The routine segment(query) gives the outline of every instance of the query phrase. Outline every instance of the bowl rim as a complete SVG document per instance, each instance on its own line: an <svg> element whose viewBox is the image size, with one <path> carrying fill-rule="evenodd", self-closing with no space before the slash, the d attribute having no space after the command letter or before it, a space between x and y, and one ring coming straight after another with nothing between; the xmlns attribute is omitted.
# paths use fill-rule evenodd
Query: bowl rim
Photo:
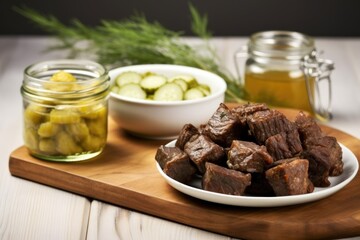
<svg viewBox="0 0 360 240"><path fill-rule="evenodd" d="M150 67L156 68L172 70L180 69L183 70L196 71L203 74L208 75L219 80L219 86L217 86L217 92L213 93L208 96L202 98L190 100L172 101L166 102L168 101L145 100L141 99L137 99L129 97L124 97L110 91L110 97L127 102L140 104L161 106L162 105L166 106L189 105L196 103L206 102L213 99L217 98L221 95L225 93L227 85L224 79L218 75L209 71L198 68L188 66L171 64L140 64L138 65L132 65L119 67L109 70L109 74L111 83L111 85L113 81L113 77L110 77L112 73L117 71L124 70L122 71L131 70L136 71L137 68L139 72L142 68L152 68Z"/></svg>

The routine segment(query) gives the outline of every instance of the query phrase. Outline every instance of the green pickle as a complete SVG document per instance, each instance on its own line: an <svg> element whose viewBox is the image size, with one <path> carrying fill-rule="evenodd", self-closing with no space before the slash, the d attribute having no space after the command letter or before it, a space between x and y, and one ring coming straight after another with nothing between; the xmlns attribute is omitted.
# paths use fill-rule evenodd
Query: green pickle
<svg viewBox="0 0 360 240"><path fill-rule="evenodd" d="M55 105L57 106L47 105L45 107L40 104L33 103L25 104L24 113L24 138L25 144L33 155L43 159L59 161L66 161L72 157L75 159L82 155L97 153L101 151L106 143L107 135L107 104L96 102L82 102L77 104L67 105ZM48 82L44 83L44 88L56 91L72 91L71 87L76 86L76 78L71 74L64 71L59 71L52 76ZM61 85L64 83L71 83L71 85Z"/></svg>
<svg viewBox="0 0 360 240"><path fill-rule="evenodd" d="M57 153L56 146L56 141L54 139L48 138L43 138L45 139L41 139L39 143L39 151L49 154L55 154Z"/></svg>
<svg viewBox="0 0 360 240"><path fill-rule="evenodd" d="M41 137L46 138L55 136L59 131L60 130L60 126L51 122L44 122L42 123L41 123L37 131L37 134Z"/></svg>
<svg viewBox="0 0 360 240"><path fill-rule="evenodd" d="M24 116L27 126L36 126L44 121L45 114L46 112L46 108L33 104L29 104L26 108L24 114Z"/></svg>
<svg viewBox="0 0 360 240"><path fill-rule="evenodd" d="M72 136L65 131L61 131L57 134L56 139L56 149L59 154L64 155L73 155L79 153L80 153L83 151L82 149Z"/></svg>
<svg viewBox="0 0 360 240"><path fill-rule="evenodd" d="M39 141L39 137L37 133L36 129L30 128L26 128L25 131L24 138L26 146L30 149L34 150L38 150Z"/></svg>
<svg viewBox="0 0 360 240"><path fill-rule="evenodd" d="M66 132L72 136L77 142L81 142L82 141L88 137L90 133L89 134L89 129L87 125L84 121L83 121L79 123L69 124L65 125Z"/></svg>
<svg viewBox="0 0 360 240"><path fill-rule="evenodd" d="M54 109L50 112L50 122L57 124L68 124L79 123L81 119L81 117L79 113L73 107L69 108L60 110Z"/></svg>

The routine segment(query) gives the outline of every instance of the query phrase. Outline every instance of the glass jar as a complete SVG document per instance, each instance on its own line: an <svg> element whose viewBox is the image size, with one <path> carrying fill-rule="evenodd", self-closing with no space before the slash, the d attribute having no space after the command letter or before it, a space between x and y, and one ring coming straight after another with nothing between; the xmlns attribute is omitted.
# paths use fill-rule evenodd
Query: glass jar
<svg viewBox="0 0 360 240"><path fill-rule="evenodd" d="M23 99L23 134L25 145L28 149L30 154L38 158L46 160L67 162L87 160L100 154L106 144L107 136L108 96L110 83L108 74L104 67L97 63L85 60L71 60L66 59L60 60L47 61L31 65L25 69L23 83L21 88L21 92ZM61 71L71 74L74 78L70 81L54 81L53 76Z"/></svg>
<svg viewBox="0 0 360 240"><path fill-rule="evenodd" d="M235 58L237 69L239 69L239 57L246 57L243 80L243 85L248 97L246 100L253 102L264 102L271 106L301 109L313 114L322 120L327 120L331 118L331 112L330 108L331 98L331 87L330 74L334 67L331 61L318 58L314 41L311 37L297 32L281 31L268 31L256 33L252 35L246 47L241 51L236 53Z"/></svg>

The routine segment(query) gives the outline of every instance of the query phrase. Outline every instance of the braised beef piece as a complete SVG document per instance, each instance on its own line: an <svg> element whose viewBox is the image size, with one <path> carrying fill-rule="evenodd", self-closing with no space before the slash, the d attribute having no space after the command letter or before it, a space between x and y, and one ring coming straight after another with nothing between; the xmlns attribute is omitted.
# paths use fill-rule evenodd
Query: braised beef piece
<svg viewBox="0 0 360 240"><path fill-rule="evenodd" d="M309 177L316 187L326 187L330 186L330 183L328 179L330 170L330 164L328 160L329 156L329 152L330 153L326 147L317 145L311 145L305 150L301 153L300 157L303 158L307 159L309 162Z"/></svg>
<svg viewBox="0 0 360 240"><path fill-rule="evenodd" d="M227 162L227 166L231 169L252 173L253 172L263 172L265 167L273 162L272 158L267 151L265 146L260 146L252 142L242 141L238 140L234 140L231 145L227 153L228 158Z"/></svg>
<svg viewBox="0 0 360 240"><path fill-rule="evenodd" d="M315 186L320 187L327 187L331 185L328 179L329 176L336 176L340 175L343 171L342 150L340 146L335 138L330 136L324 136L311 143L307 145L305 150L301 153L301 157L305 158L309 160L309 176Z"/></svg>
<svg viewBox="0 0 360 240"><path fill-rule="evenodd" d="M191 179L196 172L196 167L195 167L186 153L180 149L176 147L167 147L163 145L158 148L156 153L155 158L164 172L166 174L170 177L180 182L185 183L191 180Z"/></svg>
<svg viewBox="0 0 360 240"><path fill-rule="evenodd" d="M246 124L246 118L251 115L255 113L255 112L269 110L268 106L266 104L260 103L248 103L250 104L246 104L240 105L236 107L231 110L234 115L238 118L238 121L242 124Z"/></svg>
<svg viewBox="0 0 360 240"><path fill-rule="evenodd" d="M309 116L302 112L299 112L297 116L296 115L295 123L297 127L299 133L300 139L303 144L303 146L307 146L308 142L313 142L320 138L324 136L324 134L321 129L320 127L315 120L315 119Z"/></svg>
<svg viewBox="0 0 360 240"><path fill-rule="evenodd" d="M343 173L343 172L342 149L338 142L336 138L331 136L325 136L319 139L318 139L316 144L319 145L323 146L327 148L329 152L329 158L330 166L329 175L332 176L338 176Z"/></svg>
<svg viewBox="0 0 360 240"><path fill-rule="evenodd" d="M248 103L250 104L246 104L240 105L232 109L231 112L236 116L239 123L241 127L241 138L239 139L250 141L254 141L253 137L249 131L249 128L247 123L247 119L248 117L256 112L261 111L269 110L269 109L267 105L262 103Z"/></svg>
<svg viewBox="0 0 360 240"><path fill-rule="evenodd" d="M278 134L274 135L270 137L265 141L265 145L267 150L272 157L273 157L275 161L277 160L289 158L293 157L300 153L302 151L302 147L298 132L295 128L293 130L286 132L282 132Z"/></svg>
<svg viewBox="0 0 360 240"><path fill-rule="evenodd" d="M260 172L262 173L251 173L251 184L245 189L245 193L250 195L259 196L274 196L275 194L271 186L268 182L265 176L265 172Z"/></svg>
<svg viewBox="0 0 360 240"><path fill-rule="evenodd" d="M185 145L184 148L185 153L187 153L190 158L195 164L202 175L205 171L205 162L211 162L216 163L220 165L225 161L226 154L223 148L215 143L208 137L202 134L193 136Z"/></svg>
<svg viewBox="0 0 360 240"><path fill-rule="evenodd" d="M286 132L286 141L291 152L293 156L297 155L303 150L301 141L298 130L297 131L296 125L292 125L294 128Z"/></svg>
<svg viewBox="0 0 360 240"><path fill-rule="evenodd" d="M278 166L285 163L289 163L296 160L305 160L309 161L306 159L300 158L300 156L295 156L297 157L294 157L286 159L282 159L274 162L270 167L271 168L277 166ZM308 171L308 185L307 192L310 193L314 191L315 187L312 181L310 180L309 175L309 170ZM307 168L309 169L309 167Z"/></svg>
<svg viewBox="0 0 360 240"><path fill-rule="evenodd" d="M237 120L236 116L234 116L229 108L224 104L222 102L218 108L209 120L207 124L202 128L202 133L210 138L214 142L224 147L230 146L232 141L239 138L241 135L241 127Z"/></svg>
<svg viewBox="0 0 360 240"><path fill-rule="evenodd" d="M273 164L272 164L268 167L271 168L277 166L278 166L284 163L288 163L295 160L302 159L298 156L294 157L285 159L277 160L279 161L274 161Z"/></svg>
<svg viewBox="0 0 360 240"><path fill-rule="evenodd" d="M339 144L335 138L331 136L326 136L322 131L320 127L317 123L312 117L308 116L301 112L300 112L296 118L295 122L298 128L299 133L303 144L304 151L303 155L310 155L312 159L312 162L310 162L310 169L314 169L312 175L315 175L317 167L316 166L317 162L324 163L321 165L330 165L327 167L320 168L324 170L329 169L328 176L336 176L340 175L343 171L342 150ZM315 185L319 184L325 186L329 184L326 180L319 180ZM318 177L321 179L325 178L326 174L324 172L319 174L323 177ZM310 152L316 151L317 148L322 153L307 153Z"/></svg>
<svg viewBox="0 0 360 240"><path fill-rule="evenodd" d="M265 145L267 150L271 156L272 156L275 161L280 159L291 158L292 156L292 154L286 141L286 137L285 133L280 133L270 137L265 141Z"/></svg>
<svg viewBox="0 0 360 240"><path fill-rule="evenodd" d="M247 123L249 127L251 133L255 138L258 144L264 144L267 139L271 136L275 135L282 132L286 132L292 130L296 128L295 124L287 119L284 114L276 110L268 110L264 111L259 111L247 117Z"/></svg>
<svg viewBox="0 0 360 240"><path fill-rule="evenodd" d="M308 170L309 164L308 160L304 159L297 159L289 161L285 161L278 165L267 170L265 173L266 178L272 187L274 191L276 196L282 196L303 194L307 193L312 190L311 187L311 182L308 177Z"/></svg>
<svg viewBox="0 0 360 240"><path fill-rule="evenodd" d="M220 193L234 195L243 195L246 187L250 185L251 181L251 176L249 173L247 174L234 170L229 169L207 162L205 165L206 170L203 176L202 181L202 188L205 190Z"/></svg>
<svg viewBox="0 0 360 240"><path fill-rule="evenodd" d="M184 153L181 149L174 147L166 147L165 145L161 145L157 150L155 157L155 159L158 163L162 169L164 168L166 163L180 156Z"/></svg>
<svg viewBox="0 0 360 240"><path fill-rule="evenodd" d="M185 124L181 130L177 139L175 146L183 150L184 149L184 145L189 141L192 136L199 134L199 131L194 125L190 124Z"/></svg>

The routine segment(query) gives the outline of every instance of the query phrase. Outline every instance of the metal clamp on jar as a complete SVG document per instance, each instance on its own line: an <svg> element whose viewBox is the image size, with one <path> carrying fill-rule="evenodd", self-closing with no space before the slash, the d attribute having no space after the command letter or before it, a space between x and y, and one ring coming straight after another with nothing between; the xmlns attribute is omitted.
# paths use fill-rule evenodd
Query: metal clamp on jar
<svg viewBox="0 0 360 240"><path fill-rule="evenodd" d="M331 82L330 75L335 66L332 61L319 58L315 46L314 41L311 37L297 32L281 31L267 31L253 34L250 38L248 44L239 51L235 53L235 62L238 73L243 72L243 84L248 97L246 100L253 102L264 102L271 106L293 108L307 111L321 120L327 120L331 119ZM239 60L246 59L245 64ZM239 70L244 65L243 71Z"/></svg>

